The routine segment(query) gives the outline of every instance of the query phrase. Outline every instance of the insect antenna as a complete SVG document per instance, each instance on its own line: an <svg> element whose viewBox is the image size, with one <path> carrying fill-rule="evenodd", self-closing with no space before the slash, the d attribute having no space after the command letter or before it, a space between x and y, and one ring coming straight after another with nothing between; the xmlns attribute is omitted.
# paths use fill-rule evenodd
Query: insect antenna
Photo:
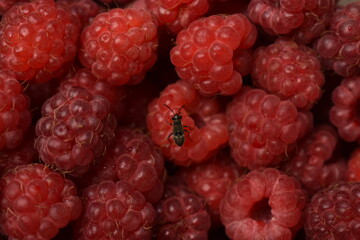
<svg viewBox="0 0 360 240"><path fill-rule="evenodd" d="M167 107L167 108L171 110L171 112L175 115L174 111L167 105L164 103L163 105Z"/></svg>

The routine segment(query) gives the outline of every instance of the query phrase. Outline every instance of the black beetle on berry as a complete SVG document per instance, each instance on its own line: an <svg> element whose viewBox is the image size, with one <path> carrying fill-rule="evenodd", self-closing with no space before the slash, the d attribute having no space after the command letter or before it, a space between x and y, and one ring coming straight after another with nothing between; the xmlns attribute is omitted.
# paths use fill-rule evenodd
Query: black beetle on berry
<svg viewBox="0 0 360 240"><path fill-rule="evenodd" d="M183 104L176 114L168 105L164 104L168 109L170 109L173 114L172 118L172 123L168 123L173 127L173 131L168 137L169 142L172 135L175 143L179 146L181 146L183 145L185 140L185 136L184 133L187 132L189 137L190 138L188 130L184 129L186 127L190 127L188 126L183 126L182 123L182 117L180 113L184 106Z"/></svg>

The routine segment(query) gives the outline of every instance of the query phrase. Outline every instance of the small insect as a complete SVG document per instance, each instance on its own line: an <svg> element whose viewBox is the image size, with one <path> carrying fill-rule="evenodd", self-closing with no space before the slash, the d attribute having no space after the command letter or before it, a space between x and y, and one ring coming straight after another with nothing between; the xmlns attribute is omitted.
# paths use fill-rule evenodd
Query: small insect
<svg viewBox="0 0 360 240"><path fill-rule="evenodd" d="M173 114L172 118L172 123L168 123L173 127L173 131L168 137L168 139L171 143L170 138L173 134L173 139L175 143L179 146L181 146L183 145L185 140L185 136L184 133L187 132L189 137L190 138L188 129L183 129L187 127L191 128L188 126L183 126L182 123L182 117L180 113L184 105L179 109L177 113L174 112L168 105L164 104L166 107L170 109Z"/></svg>

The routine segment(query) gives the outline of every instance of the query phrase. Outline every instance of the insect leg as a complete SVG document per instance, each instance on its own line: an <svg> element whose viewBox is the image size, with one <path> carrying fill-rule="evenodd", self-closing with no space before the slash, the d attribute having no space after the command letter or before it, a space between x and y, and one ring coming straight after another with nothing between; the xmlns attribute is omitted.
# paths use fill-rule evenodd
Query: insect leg
<svg viewBox="0 0 360 240"><path fill-rule="evenodd" d="M170 137L174 134L172 133L170 134L169 134L168 138L167 138L170 143L171 143Z"/></svg>
<svg viewBox="0 0 360 240"><path fill-rule="evenodd" d="M188 136L188 138L192 141L191 137L190 136L190 132L188 130L184 129L184 132L186 132Z"/></svg>

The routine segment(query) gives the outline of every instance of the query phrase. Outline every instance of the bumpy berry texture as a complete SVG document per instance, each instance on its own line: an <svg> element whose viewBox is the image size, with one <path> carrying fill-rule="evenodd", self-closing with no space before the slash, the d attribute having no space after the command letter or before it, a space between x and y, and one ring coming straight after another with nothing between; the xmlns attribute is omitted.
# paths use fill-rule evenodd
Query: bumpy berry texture
<svg viewBox="0 0 360 240"><path fill-rule="evenodd" d="M322 59L326 68L335 70L334 71L338 74L344 77L348 77L356 75L359 71L360 48L358 47L360 42L359 38L360 24L360 2L356 1L348 4L347 6L338 8L331 19L330 31L325 32L317 42L315 48Z"/></svg>
<svg viewBox="0 0 360 240"><path fill-rule="evenodd" d="M164 160L159 149L156 148L150 137L142 133L138 130L132 129L117 129L115 135L115 141L107 151L107 153L104 158L97 164L83 177L82 181L85 181L88 185L98 183L105 180L117 181L118 180L125 180L134 186L134 188L142 193L148 202L153 203L157 202L161 197L163 193L164 163Z"/></svg>
<svg viewBox="0 0 360 240"><path fill-rule="evenodd" d="M334 0L327 0L323 1L317 0L251 0L248 6L247 12L250 19L261 26L266 32L272 35L283 35L285 34L290 36L297 42L303 44L307 44L321 35L326 29L329 23L334 10L335 2Z"/></svg>
<svg viewBox="0 0 360 240"><path fill-rule="evenodd" d="M360 193L360 182L355 182L351 183L347 182L343 182L339 183L336 183L321 191L312 197L310 203L306 206L305 217L305 232L308 239L332 239L336 240L345 239L357 239L360 235L359 221L360 221L359 211L360 199L359 197Z"/></svg>
<svg viewBox="0 0 360 240"><path fill-rule="evenodd" d="M299 143L295 151L289 156L289 160L283 165L282 170L286 173L295 177L300 181L309 194L313 194L322 188L330 185L336 181L343 180L346 172L346 165L345 161L338 161L327 163L332 160L333 154L338 142L338 138L335 129L329 125L321 125L323 126L318 126L307 136Z"/></svg>
<svg viewBox="0 0 360 240"><path fill-rule="evenodd" d="M13 6L17 0L0 0L0 16L1 16Z"/></svg>
<svg viewBox="0 0 360 240"><path fill-rule="evenodd" d="M288 100L295 104L296 107L300 109L310 109L316 101L320 98L321 92L321 88L326 80L322 72L320 63L316 56L315 52L310 48L303 45L299 45L292 41L288 41L279 39L272 44L266 47L263 46L257 49L254 55L254 64L252 67L252 80L255 85L266 90L267 91L276 95L282 100Z"/></svg>
<svg viewBox="0 0 360 240"><path fill-rule="evenodd" d="M90 164L94 161L102 158L106 151L107 146L111 143L114 138L114 131L116 127L116 121L113 115L109 114L110 108L109 102L103 97L99 95L94 95L86 89L79 87L72 87L65 91L61 91L46 101L42 108L42 118L36 123L36 132L37 138L35 144L41 159L46 163L54 166L65 172L69 172L73 175L77 176L81 175L88 170Z"/></svg>
<svg viewBox="0 0 360 240"><path fill-rule="evenodd" d="M259 89L253 89L249 87L243 87L228 106L227 111L227 116L229 123L230 136L229 141L232 151L232 155L235 161L241 166L253 169L263 166L275 166L281 162L286 154L291 152L295 143L311 130L313 124L312 115L309 111L298 111L294 104L287 100L282 101L276 96Z"/></svg>
<svg viewBox="0 0 360 240"><path fill-rule="evenodd" d="M0 27L0 61L3 66L14 71L18 80L33 80L39 82L45 82L64 73L70 65L75 57L77 49L76 43L78 39L79 31L79 20L74 16L69 13L67 9L56 5L53 0L37 0L15 5L2 16Z"/></svg>
<svg viewBox="0 0 360 240"><path fill-rule="evenodd" d="M125 181L119 181L115 182L107 181L102 182L90 186L84 190L83 195L84 212L77 222L74 229L75 233L75 240L91 240L106 239L113 240L122 239L145 240L151 240L151 230L155 221L156 213L152 205L145 200L144 196L129 183Z"/></svg>
<svg viewBox="0 0 360 240"><path fill-rule="evenodd" d="M228 140L228 133L226 116L221 110L220 103L216 100L203 97L194 89L188 85L183 81L179 81L169 85L161 92L160 97L153 100L148 106L147 125L148 129L155 144L161 147L164 156L178 165L187 166L193 163L199 163L207 160L216 154L216 152L226 144ZM173 127L172 118L174 114L178 114L182 116L182 124L184 127L184 142L182 146L178 146L174 141ZM170 107L172 111L164 105L165 104ZM178 111L183 107L180 112Z"/></svg>
<svg viewBox="0 0 360 240"><path fill-rule="evenodd" d="M330 111L329 116L331 123L337 127L339 136L346 141L350 142L355 141L360 139L360 127L358 123L360 120L358 105L360 98L360 76L344 78L339 86L334 89L332 96L333 105Z"/></svg>
<svg viewBox="0 0 360 240"><path fill-rule="evenodd" d="M346 180L351 181L360 182L360 149L358 148L352 152L352 153L350 158L348 162L348 166L346 174Z"/></svg>
<svg viewBox="0 0 360 240"><path fill-rule="evenodd" d="M137 84L144 78L146 71L150 69L156 61L157 35L157 26L153 22L150 13L144 10L115 8L103 13L97 15L90 25L83 30L81 38L81 50L79 54L80 61L85 67L89 68L96 77L105 80L114 85Z"/></svg>
<svg viewBox="0 0 360 240"><path fill-rule="evenodd" d="M29 108L30 104L28 96L23 93L23 87L17 80L13 72L4 68L3 70L0 70L0 119L1 117L0 126L0 149L11 149L15 148L21 144L22 140L28 129L31 123L31 116Z"/></svg>
<svg viewBox="0 0 360 240"><path fill-rule="evenodd" d="M209 0L174 0L170 1L164 0L145 0L146 5L148 10L153 14L155 18L158 22L159 26L165 25L175 34L186 28L195 20L204 15L209 9Z"/></svg>
<svg viewBox="0 0 360 240"><path fill-rule="evenodd" d="M64 227L72 220L74 220L80 216L82 208L82 204L80 199L77 195L77 191L75 185L69 180L65 179L62 175L51 170L43 164L29 164L20 166L5 174L1 179L0 228L3 233L9 236L9 239L29 239L50 240L56 235L60 228Z"/></svg>
<svg viewBox="0 0 360 240"><path fill-rule="evenodd" d="M177 45L171 50L170 55L172 61L180 78L186 81L205 95L213 95L218 94L227 95L231 95L237 92L242 86L242 76L234 68L234 51L238 49L245 49L251 47L255 42L257 35L256 29L244 15L240 14L235 14L226 16L214 15L194 21L190 24L188 28L182 31L177 35L176 42Z"/></svg>
<svg viewBox="0 0 360 240"><path fill-rule="evenodd" d="M189 168L181 168L179 175L183 182L187 184L190 188L205 200L210 214L211 215L212 225L219 225L220 221L220 203L233 182L241 176L245 171L238 166L230 157L228 153L221 153L216 155L213 159L204 163L195 165Z"/></svg>
<svg viewBox="0 0 360 240"><path fill-rule="evenodd" d="M154 230L155 239L160 240L204 239L208 239L208 231L210 228L211 222L209 214L206 209L205 202L202 198L195 194L191 189L175 179L169 179L165 186L165 192L161 201L156 205L157 217L157 223Z"/></svg>
<svg viewBox="0 0 360 240"><path fill-rule="evenodd" d="M307 199L306 194L296 179L286 175L280 171L272 168L267 168L263 169L257 169L252 171L235 183L228 191L221 204L220 212L222 221L226 228L226 232L230 239L234 240L267 239L279 239L288 240L292 239L297 230L301 228L303 224L303 214Z"/></svg>

